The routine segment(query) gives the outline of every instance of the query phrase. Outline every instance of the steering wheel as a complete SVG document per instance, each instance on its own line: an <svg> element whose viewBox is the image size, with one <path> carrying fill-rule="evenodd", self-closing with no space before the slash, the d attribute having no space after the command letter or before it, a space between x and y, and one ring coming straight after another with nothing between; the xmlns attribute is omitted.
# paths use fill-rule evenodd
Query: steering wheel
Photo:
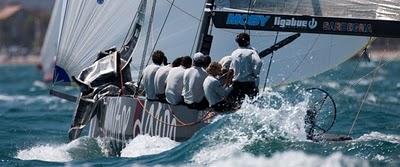
<svg viewBox="0 0 400 167"><path fill-rule="evenodd" d="M326 91L320 88L309 88L305 90L310 96L309 95L309 100L307 112L305 119L305 123L309 131L314 135L319 135L327 132L331 129L335 122L336 118L336 105L334 100L332 96Z"/></svg>

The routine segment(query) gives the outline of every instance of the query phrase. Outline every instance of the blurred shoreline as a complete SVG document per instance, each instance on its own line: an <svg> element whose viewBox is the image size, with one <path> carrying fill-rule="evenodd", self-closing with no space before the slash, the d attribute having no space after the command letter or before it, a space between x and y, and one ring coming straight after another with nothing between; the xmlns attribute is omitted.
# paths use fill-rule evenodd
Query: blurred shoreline
<svg viewBox="0 0 400 167"><path fill-rule="evenodd" d="M40 57L38 55L30 54L23 56L10 56L2 54L0 54L0 65L7 64L14 64L18 65L31 64L36 65L40 63Z"/></svg>

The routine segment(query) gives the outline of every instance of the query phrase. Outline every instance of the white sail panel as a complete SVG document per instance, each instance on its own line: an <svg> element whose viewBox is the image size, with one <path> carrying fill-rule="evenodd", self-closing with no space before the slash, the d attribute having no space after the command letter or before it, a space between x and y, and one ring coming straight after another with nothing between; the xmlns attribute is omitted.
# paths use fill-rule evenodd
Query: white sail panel
<svg viewBox="0 0 400 167"><path fill-rule="evenodd" d="M285 47L275 52L267 85L272 86L304 79L318 74L333 68L346 60L352 56L366 45L369 38L365 37L344 36L332 35L306 34L304 32L299 38ZM176 0L173 8L155 48L164 51L170 62L179 56L190 55L194 53L193 43L196 42L196 33L203 9L204 5L204 1L192 0ZM223 57L231 54L233 50L238 47L234 40L236 35L244 30L236 30L218 29L213 26L212 33L214 37L210 54L213 61L218 61ZM151 50L159 33L166 15L170 6L170 1L164 0L157 1L155 17L153 25L153 30L150 35L151 43L148 49ZM264 31L251 31L252 45L260 51L273 45L276 32ZM263 65L260 80L260 85L263 85L271 54L263 59ZM280 32L278 36L278 41L292 35L293 33ZM146 62L150 55L150 51L148 51L146 57ZM134 67L137 69L139 64Z"/></svg>
<svg viewBox="0 0 400 167"><path fill-rule="evenodd" d="M308 34L304 33L291 43L275 52L271 66L267 84L269 86L273 86L292 82L311 77L333 68L347 60L360 50L367 44L369 39L368 37L333 35ZM234 40L237 33L244 32L242 31L227 30L219 29L213 30L214 39L210 55L217 60L225 55L230 55L233 50L237 48L237 46ZM260 51L273 45L275 40L276 32L256 31L251 31L251 45ZM262 58L263 64L260 76L260 86L264 85L265 79L270 58L272 55ZM278 34L278 41L279 41L295 33L282 32Z"/></svg>
<svg viewBox="0 0 400 167"><path fill-rule="evenodd" d="M56 0L54 5L49 23L45 37L41 50L40 55L40 60L45 79L47 77L52 77L52 74L54 69L54 65L55 57L57 54L59 38L61 23L61 18L63 10L62 9L64 3L60 0Z"/></svg>
<svg viewBox="0 0 400 167"><path fill-rule="evenodd" d="M135 0L105 0L101 1L97 0L81 0L77 1L73 0L68 0L66 3L62 26L60 36L60 40L56 63L55 76L55 82L69 82L71 76L77 76L81 71L81 70L90 65L94 62L99 52L112 47L121 48L128 33L131 24L138 10L141 1Z"/></svg>

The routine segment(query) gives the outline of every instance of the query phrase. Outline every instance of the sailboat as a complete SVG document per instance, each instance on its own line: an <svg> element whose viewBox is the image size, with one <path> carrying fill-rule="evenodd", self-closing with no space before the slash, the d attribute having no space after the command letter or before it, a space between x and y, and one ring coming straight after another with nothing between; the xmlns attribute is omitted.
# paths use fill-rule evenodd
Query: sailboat
<svg viewBox="0 0 400 167"><path fill-rule="evenodd" d="M308 1L292 0L283 1L269 0L202 0L94 0L72 1L62 1L62 23L53 83L57 85L68 85L75 81L81 88L82 92L76 100L77 105L69 134L71 140L78 138L83 128L89 124L89 137L110 138L111 148L117 152L123 148L126 142L141 134L147 134L154 136L167 137L177 141L187 140L197 131L209 123L210 110L201 111L190 109L183 105L175 105L154 101L147 101L144 97L135 95L135 80L140 81L141 73L152 52L156 49L164 51L169 60L185 55L191 55L199 51L210 56L216 61L232 52L236 47L234 39L237 33L245 31L251 35L253 47L258 48L264 64L260 78L260 84L269 87L286 84L313 76L335 67L348 59L358 52L368 47L373 37L400 37L400 33L394 30L400 26L398 17L390 12L377 13L377 9L383 10L384 6L374 2L354 3L350 0L344 0L340 2L333 2L326 0L312 0ZM122 71L130 67L128 78ZM125 90L132 87L132 93Z"/></svg>

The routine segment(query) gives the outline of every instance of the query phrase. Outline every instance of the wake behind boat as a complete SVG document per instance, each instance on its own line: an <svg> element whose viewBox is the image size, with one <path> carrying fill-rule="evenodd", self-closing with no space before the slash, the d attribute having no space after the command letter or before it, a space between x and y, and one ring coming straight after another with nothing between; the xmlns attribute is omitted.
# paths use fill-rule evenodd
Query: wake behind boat
<svg viewBox="0 0 400 167"><path fill-rule="evenodd" d="M260 58L264 57L262 71L259 77L260 85L271 86L285 84L310 77L330 69L345 61L358 51L366 49L374 36L399 37L396 31L386 31L384 27L399 27L398 18L393 18L393 21L379 20L374 16L359 18L349 18L353 13L332 13L327 10L335 5L324 1L310 1L308 5L302 6L294 1L287 2L292 13L284 11L285 5L271 6L269 1L219 1L207 0L204 6L204 1L182 1L163 3L151 0L133 1L117 1L89 0L85 1L62 1L63 11L54 78L54 84L69 84L74 81L80 85L82 93L77 101L77 105L69 134L71 139L76 139L84 127L90 123L89 136L111 138L112 149L118 154L127 141L140 134L147 134L166 137L179 141L187 140L197 131L209 123L209 109L203 110L190 109L184 105L172 105L156 101L150 101L140 96L136 96L137 87L140 82L146 60L156 47L163 50L169 58L182 55L192 55L196 51L211 55L215 61L232 52L236 46L230 42L238 32L249 31L252 36L252 45L256 48L267 48L260 51ZM322 134L327 132L334 122L334 118L329 128L321 127ZM324 105L323 101L316 106L317 110ZM106 50L115 46L114 50ZM365 6L375 6L371 3Z"/></svg>

